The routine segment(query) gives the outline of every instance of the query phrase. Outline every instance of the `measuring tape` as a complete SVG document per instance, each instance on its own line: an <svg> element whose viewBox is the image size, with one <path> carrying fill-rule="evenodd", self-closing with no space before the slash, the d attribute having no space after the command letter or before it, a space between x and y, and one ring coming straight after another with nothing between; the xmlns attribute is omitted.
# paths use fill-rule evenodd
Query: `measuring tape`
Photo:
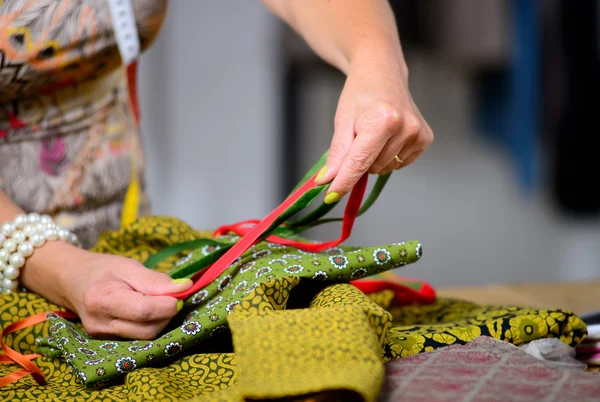
<svg viewBox="0 0 600 402"><path fill-rule="evenodd" d="M140 43L132 2L131 0L108 0L109 7L113 23L113 28L115 37L123 63L126 67L136 60L140 54Z"/></svg>
<svg viewBox="0 0 600 402"><path fill-rule="evenodd" d="M121 56L122 62L126 70L130 106L133 114L134 121L139 131L139 107L137 99L137 60L140 54L141 47L135 17L131 0L107 0L112 18L114 35ZM126 192L121 217L121 226L127 226L137 219L140 204L141 192L136 165L136 149L135 145L136 137L136 133L132 133L131 137L130 170L130 183Z"/></svg>

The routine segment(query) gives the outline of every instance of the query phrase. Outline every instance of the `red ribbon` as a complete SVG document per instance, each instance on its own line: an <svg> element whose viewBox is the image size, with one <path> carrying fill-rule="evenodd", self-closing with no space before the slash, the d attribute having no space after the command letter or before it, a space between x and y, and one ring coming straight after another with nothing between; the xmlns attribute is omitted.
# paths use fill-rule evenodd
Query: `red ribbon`
<svg viewBox="0 0 600 402"><path fill-rule="evenodd" d="M167 296L184 299L204 288L219 276L240 256L249 249L276 220L281 214L291 206L305 193L311 189L317 187L315 180L317 175L315 175L294 192L288 198L261 221L257 223L251 220L242 222L226 228L243 236L240 240L227 251L223 256L207 269L202 271L201 275L191 288L183 292L164 294ZM274 236L270 236L266 239L275 243L294 246L305 250L317 252L336 246L347 239L350 235L366 190L368 175L364 174L352 190L344 214L342 225L342 232L340 238L328 242L308 244ZM216 231L221 232L226 229L221 228ZM254 224L250 229L246 226Z"/></svg>
<svg viewBox="0 0 600 402"><path fill-rule="evenodd" d="M282 245L291 246L305 251L314 252L320 252L338 245L350 237L354 223L358 215L366 189L368 178L365 174L355 186L351 193L345 210L340 238L325 242L321 242L307 243L280 237L273 235L268 236L266 240L270 242ZM248 220L229 225L223 226L219 228L214 232L213 237L231 232L241 236L247 235L259 222L258 220ZM282 205L290 206L287 200ZM314 178L309 181L313 181Z"/></svg>
<svg viewBox="0 0 600 402"><path fill-rule="evenodd" d="M421 283L421 288L416 290L404 284L395 282L390 280L380 279L371 280L365 279L351 281L352 284L365 294L376 293L386 290L392 290L394 293L394 297L393 304L402 306L406 305L415 304L428 305L434 303L436 298L435 290L427 283Z"/></svg>

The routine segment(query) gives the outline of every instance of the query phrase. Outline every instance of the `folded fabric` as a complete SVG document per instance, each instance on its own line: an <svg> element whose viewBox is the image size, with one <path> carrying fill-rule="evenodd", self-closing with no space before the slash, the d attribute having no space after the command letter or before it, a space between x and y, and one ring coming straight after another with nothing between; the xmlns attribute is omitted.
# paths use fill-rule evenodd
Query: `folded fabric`
<svg viewBox="0 0 600 402"><path fill-rule="evenodd" d="M588 325L588 339L592 339L600 341L600 324L596 324L592 325Z"/></svg>
<svg viewBox="0 0 600 402"><path fill-rule="evenodd" d="M351 285L322 282L308 282L326 286L320 290L296 287L297 296L307 299L307 309L277 310L271 306L273 298L266 298L262 286L257 288L261 301L243 302L241 307L228 316L228 324L234 336L223 338L221 343L199 345L192 355L183 355L167 364L153 365L128 372L123 381L102 389L81 387L78 377L62 359L42 357L35 361L48 378L48 385L40 388L29 376L4 388L0 392L0 401L60 400L161 401L239 401L245 398L290 398L334 388L346 394L346 400L359 399L374 400L384 379L383 363L374 364L373 355L381 356L381 339L385 349L397 350L395 357L430 355L424 351L442 350L450 344L441 342L429 343L427 347L414 341L423 338L463 344L477 331L465 329L465 322L472 322L480 311L484 313L478 325L492 323L508 312L502 307L483 307L459 301L439 300L432 306L391 308L396 318L376 304L391 300L392 292L387 290L379 294L364 295ZM32 294L18 293L4 296L0 303L0 320L15 321L15 315L22 317L56 308L40 297ZM564 315L556 324L567 332L537 332L535 336L559 336L574 345L585 331L584 325L568 312L550 311L551 316ZM31 352L34 339L48 333L49 324L45 323L10 335L6 343L26 353ZM0 376L10 373L14 368L0 364ZM505 320L519 316L516 308ZM404 338L389 336L393 332L404 334ZM521 313L532 314L534 310L522 308ZM417 326L411 317L422 317ZM292 294L289 302L300 303Z"/></svg>
<svg viewBox="0 0 600 402"><path fill-rule="evenodd" d="M590 341L586 340L577 346L577 352L581 354L592 353L600 353L600 341Z"/></svg>
<svg viewBox="0 0 600 402"><path fill-rule="evenodd" d="M529 342L519 348L537 359L551 361L562 365L585 370L588 366L586 364L576 359L576 352L574 348L555 338L544 338Z"/></svg>
<svg viewBox="0 0 600 402"><path fill-rule="evenodd" d="M596 324L592 325L587 325L588 335L586 339L576 347L577 358L581 361L587 364L594 365L600 365L600 324Z"/></svg>
<svg viewBox="0 0 600 402"><path fill-rule="evenodd" d="M577 346L586 336L586 326L574 313L564 310L537 309L528 307L480 305L465 301L438 298L434 304L425 306L415 306L393 307L389 309L394 319L394 324L390 330L385 347L385 360L392 360L424 352L428 352L444 346L455 344L465 344L481 336L487 336L506 341L518 346L537 339L555 337L570 346Z"/></svg>
<svg viewBox="0 0 600 402"><path fill-rule="evenodd" d="M386 383L379 398L379 402L442 401L550 401L597 401L600 396L600 381L598 376L581 369L570 368L559 363L537 359L511 344L488 337L480 337L464 345L457 345L439 349L433 352L386 363Z"/></svg>

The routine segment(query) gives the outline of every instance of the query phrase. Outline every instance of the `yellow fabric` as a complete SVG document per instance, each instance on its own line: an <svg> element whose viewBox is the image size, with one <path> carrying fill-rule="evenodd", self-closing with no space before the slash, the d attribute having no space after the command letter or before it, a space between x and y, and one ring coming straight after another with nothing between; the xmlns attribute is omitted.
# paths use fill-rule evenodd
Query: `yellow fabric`
<svg viewBox="0 0 600 402"><path fill-rule="evenodd" d="M256 399L267 399L281 397L285 395L301 395L331 389L343 389L353 391L370 401L375 400L384 377L384 370L381 360L381 352L378 342L362 309L354 306L340 306L335 308L313 311L306 309L283 311L272 310L263 315L233 313L228 321L232 331L238 365L239 378L236 385L240 393L246 397ZM361 337L347 337L348 331L364 335Z"/></svg>

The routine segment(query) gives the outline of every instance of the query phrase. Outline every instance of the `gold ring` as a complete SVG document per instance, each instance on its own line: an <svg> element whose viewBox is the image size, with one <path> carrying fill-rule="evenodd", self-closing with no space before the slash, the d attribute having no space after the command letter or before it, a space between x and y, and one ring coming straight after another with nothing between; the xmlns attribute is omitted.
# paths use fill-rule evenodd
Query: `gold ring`
<svg viewBox="0 0 600 402"><path fill-rule="evenodd" d="M403 164L403 160L401 160L396 154L394 157L395 161L401 164Z"/></svg>

